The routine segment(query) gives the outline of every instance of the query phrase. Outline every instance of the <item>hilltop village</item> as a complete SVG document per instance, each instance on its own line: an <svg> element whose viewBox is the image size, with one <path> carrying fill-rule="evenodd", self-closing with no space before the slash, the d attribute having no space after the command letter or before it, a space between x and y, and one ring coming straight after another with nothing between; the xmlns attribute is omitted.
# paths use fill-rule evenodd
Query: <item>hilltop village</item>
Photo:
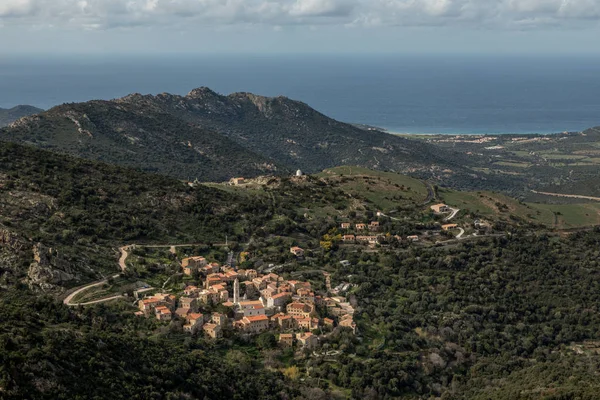
<svg viewBox="0 0 600 400"><path fill-rule="evenodd" d="M235 335L244 336L256 335L269 331L279 333L279 343L286 348L297 344L303 347L312 348L319 342L319 336L332 330L337 326L348 329L356 334L356 325L353 318L355 309L343 296L339 295L340 288L331 288L329 273L323 272L323 277L326 281L327 293L315 293L310 282L287 280L275 273L261 274L252 269L245 270L207 261L205 257L197 256L183 259L181 264L183 274L189 277L198 276L202 285L188 285L178 294L158 293L139 300L136 315L152 318L166 322L182 320L184 332L191 334L203 334L212 339ZM301 259L304 255L304 250L298 247L291 247L290 252ZM346 291L350 285L341 285Z"/></svg>
<svg viewBox="0 0 600 400"><path fill-rule="evenodd" d="M156 319L163 322L180 321L184 332L191 334L200 334L212 339L237 336L247 337L267 332L277 334L279 344L284 347L298 346L312 348L319 344L319 338L337 327L356 333L357 327L354 318L355 309L344 295L353 285L344 283L332 289L330 275L326 271L321 272L327 290L316 293L310 282L287 279L273 272L261 273L254 269L236 269L231 263L223 265L208 260L202 256L185 257L181 262L181 274L188 277L179 293L156 293L139 300L136 315ZM397 235L382 235L380 221L366 223L341 222L339 228L342 233L341 240L344 244L363 244L373 247L394 241L400 242L405 239ZM439 204L429 207L435 214L444 215L449 219L459 211L444 204ZM299 260L304 259L305 250L297 246L289 247L289 253ZM456 224L448 223L440 227L444 231L462 229ZM420 240L419 235L405 237L407 241L416 242ZM386 217L383 213L378 213L378 217Z"/></svg>

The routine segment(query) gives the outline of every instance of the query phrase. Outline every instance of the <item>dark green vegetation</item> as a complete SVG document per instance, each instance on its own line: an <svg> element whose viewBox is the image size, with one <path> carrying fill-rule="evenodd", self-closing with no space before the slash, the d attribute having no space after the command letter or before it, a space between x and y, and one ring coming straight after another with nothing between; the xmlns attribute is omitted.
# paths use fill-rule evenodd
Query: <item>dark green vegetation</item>
<svg viewBox="0 0 600 400"><path fill-rule="evenodd" d="M409 140L377 131L369 131L328 118L303 103L282 97L268 98L245 93L222 96L205 87L191 91L187 96L161 94L156 96L135 94L113 101L93 101L86 103L61 105L37 116L23 120L17 126L1 131L0 136L6 140L29 144L86 158L114 163L169 175L182 179L206 181L223 181L235 176L251 177L276 173L288 173L297 169L312 173L339 165L358 165L376 169L410 173L418 177L435 178L458 187L473 187L484 175L464 167L468 158L451 150L443 150L422 142ZM493 185L507 187L504 181Z"/></svg>
<svg viewBox="0 0 600 400"><path fill-rule="evenodd" d="M597 378L600 366L600 229L563 236L551 224L541 225L549 215L542 213L528 220L529 205L487 192L462 194L437 188L407 177L353 167L334 168L316 176L296 178L269 178L240 187L213 184L191 186L173 179L57 154L15 144L1 143L0 152L0 399L71 399L106 398L169 399L208 398L322 399L331 398L382 399L400 398L485 399L595 399L600 389ZM126 243L171 244L223 242L226 234L237 252L249 251L242 267L281 265L276 273L310 281L316 290L325 290L323 271L331 273L333 285L353 283L347 297L356 308L357 336L339 328L321 340L315 352L275 349L269 335L245 341L231 337L213 343L181 333L180 323L165 324L133 316L131 302L123 300L92 307L67 309L56 299L39 294L42 288L54 296L63 287L94 280L117 271L118 247ZM433 240L410 244L406 241L372 249L337 242L340 221L366 222L377 220L376 210L383 210L397 219L379 218L383 233L392 232L403 236L435 229L442 218L428 211L434 196L460 208L466 201L471 209L458 215L455 222L467 226L478 212L495 225L495 236L434 244ZM159 285L179 269L174 256L169 259L168 250L137 249L131 258L131 272L109 284L125 288L128 279ZM178 254L203 254L223 262L228 250L207 245L178 248ZM288 251L296 243L306 248L306 260L296 260ZM174 276L166 291L181 284L184 278ZM562 211L558 218L581 218ZM341 266L340 260L350 260L350 266Z"/></svg>
<svg viewBox="0 0 600 400"><path fill-rule="evenodd" d="M562 240L546 236L521 236L483 241L446 249L416 249L400 254L383 254L379 256L347 256L353 263L353 267L339 268L334 279L352 274L352 281L360 285L354 293L362 309L357 318L364 340L349 345L349 353L356 352L360 357L343 357L338 364L318 363L310 375L330 379L336 386L351 387L356 398L382 398L405 395L440 396L444 399L595 399L600 388L597 377L600 361L597 351L598 344L585 341L598 340L600 323L600 266L597 261L600 230L591 233L577 234Z"/></svg>
<svg viewBox="0 0 600 400"><path fill-rule="evenodd" d="M1 281L5 284L13 284L25 276L29 285L50 289L57 285L68 286L98 278L100 273L116 272L117 247L129 242L184 243L224 241L226 235L234 239L238 232L255 229L263 224L263 213L252 216L252 212L264 211L259 203L252 205L240 202L226 192L206 187L191 188L182 182L161 176L142 173L135 170L73 158L10 143L0 143L0 249L4 262L0 265Z"/></svg>
<svg viewBox="0 0 600 400"><path fill-rule="evenodd" d="M9 109L0 108L0 127L4 127L21 118L27 116L43 112L43 110L32 106L24 105L20 105Z"/></svg>
<svg viewBox="0 0 600 400"><path fill-rule="evenodd" d="M135 320L131 313L119 307L108 309L101 307L74 312L46 297L34 298L25 294L11 291L2 293L0 301L0 399L63 399L67 400L86 399L250 399L280 399L284 395L291 399L301 391L284 383L283 374L258 368L257 362L241 352L231 352L227 356L204 341L159 335L152 337L141 337L138 333L154 328L153 321Z"/></svg>
<svg viewBox="0 0 600 400"><path fill-rule="evenodd" d="M87 103L61 105L41 114L26 119L0 133L2 139L31 144L42 148L71 154L82 157L141 169L150 172L157 172L183 179L193 180L197 178L203 181L222 181L238 175L254 176L276 172L278 168L273 162L250 151L221 134L192 125L157 106L126 100L117 101L95 101Z"/></svg>

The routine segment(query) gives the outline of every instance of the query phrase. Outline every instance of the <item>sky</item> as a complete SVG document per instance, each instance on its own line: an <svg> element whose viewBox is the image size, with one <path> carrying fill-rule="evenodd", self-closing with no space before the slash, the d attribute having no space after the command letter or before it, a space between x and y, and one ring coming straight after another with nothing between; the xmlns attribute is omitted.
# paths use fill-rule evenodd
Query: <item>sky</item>
<svg viewBox="0 0 600 400"><path fill-rule="evenodd" d="M537 54L600 53L600 0L0 0L0 54L5 56L25 54L98 54L242 53L513 53Z"/></svg>

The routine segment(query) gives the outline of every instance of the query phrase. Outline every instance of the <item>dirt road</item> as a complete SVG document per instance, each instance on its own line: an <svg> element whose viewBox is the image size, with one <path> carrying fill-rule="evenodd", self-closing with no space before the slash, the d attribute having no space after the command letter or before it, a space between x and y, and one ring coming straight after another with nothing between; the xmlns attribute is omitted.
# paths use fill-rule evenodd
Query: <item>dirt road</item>
<svg viewBox="0 0 600 400"><path fill-rule="evenodd" d="M534 190L531 190L531 192L538 194L557 197L572 198L591 200L596 201L600 201L600 198L598 197L587 196L579 195L566 194L556 193L542 192Z"/></svg>

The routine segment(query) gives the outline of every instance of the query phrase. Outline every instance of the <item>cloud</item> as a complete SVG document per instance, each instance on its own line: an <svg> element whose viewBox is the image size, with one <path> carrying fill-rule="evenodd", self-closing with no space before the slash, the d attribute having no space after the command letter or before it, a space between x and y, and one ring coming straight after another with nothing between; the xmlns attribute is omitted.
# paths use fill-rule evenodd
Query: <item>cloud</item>
<svg viewBox="0 0 600 400"><path fill-rule="evenodd" d="M34 10L32 0L2 0L0 3L0 19L7 18L22 17L31 14Z"/></svg>
<svg viewBox="0 0 600 400"><path fill-rule="evenodd" d="M274 28L289 25L304 25L308 28L324 24L354 26L462 26L466 25L491 28L540 27L551 25L577 25L595 23L600 19L600 0L0 0L0 23L95 29L130 28L142 25L153 26L165 26L176 25L179 29L197 24L210 25L266 25Z"/></svg>

